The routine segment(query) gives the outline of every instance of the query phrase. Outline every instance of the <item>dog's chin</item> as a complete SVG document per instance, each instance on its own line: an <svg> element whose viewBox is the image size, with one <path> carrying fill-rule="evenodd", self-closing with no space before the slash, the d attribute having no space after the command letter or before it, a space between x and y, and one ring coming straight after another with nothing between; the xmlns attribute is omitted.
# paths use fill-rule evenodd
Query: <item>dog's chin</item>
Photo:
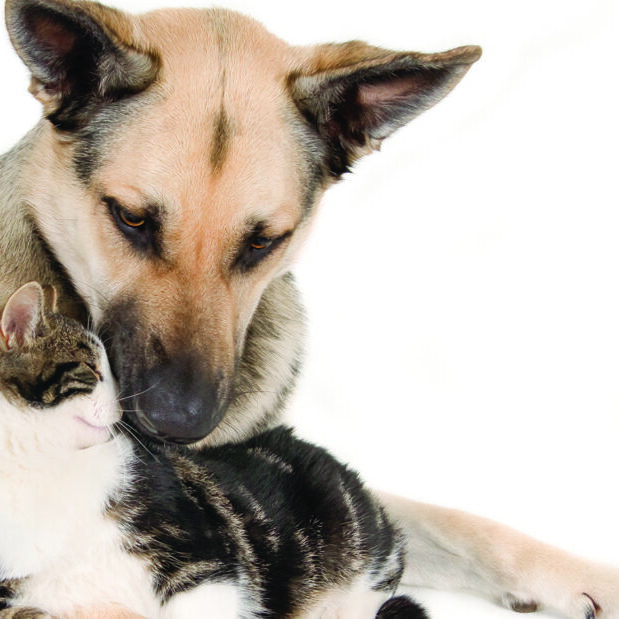
<svg viewBox="0 0 619 619"><path fill-rule="evenodd" d="M190 445L201 441L216 428L219 422L215 424L203 434L199 433L191 433L188 435L179 436L178 433L167 433L157 429L144 412L138 410L135 412L126 412L123 416L123 421L130 426L135 437L135 432L139 436L162 443L170 443L178 445Z"/></svg>

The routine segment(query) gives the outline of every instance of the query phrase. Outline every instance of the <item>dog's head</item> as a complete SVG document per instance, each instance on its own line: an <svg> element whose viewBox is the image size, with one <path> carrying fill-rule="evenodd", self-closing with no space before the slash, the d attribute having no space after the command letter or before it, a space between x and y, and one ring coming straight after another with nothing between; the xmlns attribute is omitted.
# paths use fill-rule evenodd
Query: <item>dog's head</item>
<svg viewBox="0 0 619 619"><path fill-rule="evenodd" d="M478 47L465 47L438 54L398 53L355 42L298 48L287 45L249 18L224 10L167 10L136 17L89 2L62 0L6 0L7 23L12 42L32 74L31 90L43 106L45 119L34 132L25 177L30 187L26 196L38 229L86 302L106 341L125 405L145 432L172 440L192 442L234 423L234 406L244 389L268 392L273 376L291 371L298 312L285 275L306 234L322 193L360 157L379 147L382 140L447 94L481 55Z"/></svg>

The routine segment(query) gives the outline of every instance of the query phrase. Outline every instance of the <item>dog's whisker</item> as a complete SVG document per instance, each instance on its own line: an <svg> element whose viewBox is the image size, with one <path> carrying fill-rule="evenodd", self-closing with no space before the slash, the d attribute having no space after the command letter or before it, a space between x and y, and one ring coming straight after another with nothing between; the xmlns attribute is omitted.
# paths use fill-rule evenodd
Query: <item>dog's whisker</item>
<svg viewBox="0 0 619 619"><path fill-rule="evenodd" d="M245 397L253 395L262 395L264 394L275 395L279 392L274 391L262 390L250 390L248 391L240 392L233 394L230 398L230 402L233 402L241 397Z"/></svg>

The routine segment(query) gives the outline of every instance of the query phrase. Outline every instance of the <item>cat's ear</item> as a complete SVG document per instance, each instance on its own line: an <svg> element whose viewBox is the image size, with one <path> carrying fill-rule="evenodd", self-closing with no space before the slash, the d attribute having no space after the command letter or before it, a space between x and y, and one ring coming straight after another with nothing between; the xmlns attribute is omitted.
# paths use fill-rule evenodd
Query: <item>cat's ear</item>
<svg viewBox="0 0 619 619"><path fill-rule="evenodd" d="M37 328L43 320L44 304L44 293L42 287L36 282L30 282L21 287L10 297L5 306L0 321L0 333L3 346L5 350L9 350L22 347L26 344L35 336Z"/></svg>
<svg viewBox="0 0 619 619"><path fill-rule="evenodd" d="M299 110L314 128L326 147L326 170L332 177L339 177L361 156L379 148L383 139L435 104L451 91L481 54L481 48L474 46L467 46L440 53L395 52L354 41L348 43L321 45L314 48L306 66L289 76L289 86L292 97Z"/></svg>
<svg viewBox="0 0 619 619"><path fill-rule="evenodd" d="M31 91L43 105L45 116L57 127L68 130L78 128L86 122L92 112L105 104L142 91L155 80L160 65L153 52L144 48L133 36L136 30L129 14L92 2L75 2L71 0L5 0L6 23L10 38L18 54L32 74Z"/></svg>
<svg viewBox="0 0 619 619"><path fill-rule="evenodd" d="M44 308L53 313L57 313L57 292L55 287L51 285L46 284L42 286L44 297Z"/></svg>

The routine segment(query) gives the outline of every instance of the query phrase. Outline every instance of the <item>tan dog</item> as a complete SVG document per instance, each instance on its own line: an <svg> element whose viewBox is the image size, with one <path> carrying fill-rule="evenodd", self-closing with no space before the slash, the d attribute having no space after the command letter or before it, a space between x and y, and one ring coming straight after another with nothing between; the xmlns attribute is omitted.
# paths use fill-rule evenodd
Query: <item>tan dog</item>
<svg viewBox="0 0 619 619"><path fill-rule="evenodd" d="M479 56L479 48L465 47L439 54L395 53L356 42L303 48L290 47L250 19L224 10L168 10L136 17L92 3L63 0L7 0L7 24L13 45L33 75L31 91L43 106L44 118L1 163L0 305L19 284L34 279L57 286L66 313L93 320L108 342L109 352L131 420L142 432L172 441L218 443L242 438L277 420L298 373L304 320L288 267L307 234L321 196L358 158L377 148L385 137L448 94ZM589 564L491 523L471 516L387 497L386 502L407 528L411 552L407 583L474 590L521 611L547 605L573 618L619 617L619 573L609 568Z"/></svg>

